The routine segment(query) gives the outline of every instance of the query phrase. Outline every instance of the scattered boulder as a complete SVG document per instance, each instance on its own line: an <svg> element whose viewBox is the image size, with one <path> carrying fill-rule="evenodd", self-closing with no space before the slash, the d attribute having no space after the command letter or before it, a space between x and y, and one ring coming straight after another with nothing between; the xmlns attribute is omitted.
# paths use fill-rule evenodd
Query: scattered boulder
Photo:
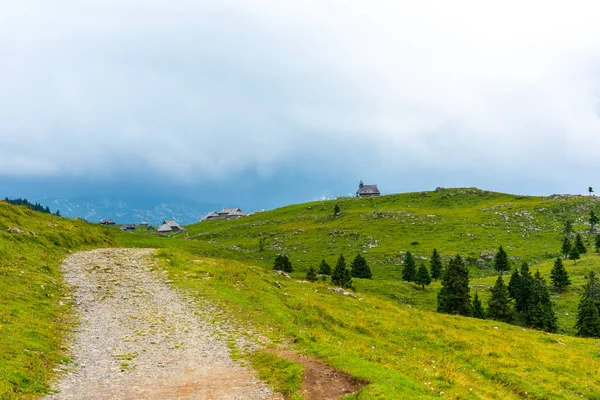
<svg viewBox="0 0 600 400"><path fill-rule="evenodd" d="M342 288L330 288L330 290L335 291L333 292L344 294L342 295L348 296L353 298L357 298L357 296L350 292L349 292Z"/></svg>
<svg viewBox="0 0 600 400"><path fill-rule="evenodd" d="M25 232L17 227L10 227L9 229L8 227L8 232L10 233L21 234Z"/></svg>
<svg viewBox="0 0 600 400"><path fill-rule="evenodd" d="M286 272L282 271L277 271L279 270L275 271L276 274L281 275L287 278L288 279L292 279L290 275Z"/></svg>

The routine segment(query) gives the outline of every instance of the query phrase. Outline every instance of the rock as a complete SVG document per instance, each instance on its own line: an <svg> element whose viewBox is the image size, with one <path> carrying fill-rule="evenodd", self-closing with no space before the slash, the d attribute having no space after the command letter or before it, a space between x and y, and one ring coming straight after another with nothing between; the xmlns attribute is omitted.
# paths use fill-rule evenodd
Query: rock
<svg viewBox="0 0 600 400"><path fill-rule="evenodd" d="M331 288L329 289L337 293L341 293L341 294L354 298L358 298L353 293L349 292L342 288Z"/></svg>
<svg viewBox="0 0 600 400"><path fill-rule="evenodd" d="M25 232L17 227L10 227L9 229L8 227L8 232L10 233L21 234Z"/></svg>
<svg viewBox="0 0 600 400"><path fill-rule="evenodd" d="M275 271L276 274L281 275L287 278L288 279L292 279L290 275L287 273L283 271Z"/></svg>
<svg viewBox="0 0 600 400"><path fill-rule="evenodd" d="M280 284L278 281L274 281L273 284L275 286L280 289L282 288L281 282Z"/></svg>

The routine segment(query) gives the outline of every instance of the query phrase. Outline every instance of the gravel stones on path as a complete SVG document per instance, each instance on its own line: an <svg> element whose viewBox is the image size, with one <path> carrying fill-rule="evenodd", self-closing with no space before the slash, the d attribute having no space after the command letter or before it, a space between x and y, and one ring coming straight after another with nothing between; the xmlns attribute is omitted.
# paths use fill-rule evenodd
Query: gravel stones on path
<svg viewBox="0 0 600 400"><path fill-rule="evenodd" d="M282 399L256 378L253 371L234 362L231 358L227 344L222 340L223 324L218 328L209 322L212 306L205 304L197 305L167 284L165 275L153 269L152 249L100 249L75 254L66 259L63 265L65 277L74 290L80 325L76 328L72 351L74 364L65 368L69 371L55 387L57 393L47 397L48 400L79 399Z"/></svg>

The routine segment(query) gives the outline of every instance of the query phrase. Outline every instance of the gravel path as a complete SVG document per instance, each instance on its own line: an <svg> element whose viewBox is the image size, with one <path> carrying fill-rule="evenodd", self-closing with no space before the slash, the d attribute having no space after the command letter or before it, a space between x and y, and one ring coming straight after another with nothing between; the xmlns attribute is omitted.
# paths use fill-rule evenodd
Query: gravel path
<svg viewBox="0 0 600 400"><path fill-rule="evenodd" d="M227 344L218 339L220 330L207 322L212 310L209 305L202 305L202 309L168 286L164 276L152 270L151 249L101 249L77 253L66 259L63 266L66 278L75 291L76 304L80 312L80 322L72 348L75 365L67 368L68 372L56 386L57 393L45 399L281 399L256 378L253 371L232 361Z"/></svg>

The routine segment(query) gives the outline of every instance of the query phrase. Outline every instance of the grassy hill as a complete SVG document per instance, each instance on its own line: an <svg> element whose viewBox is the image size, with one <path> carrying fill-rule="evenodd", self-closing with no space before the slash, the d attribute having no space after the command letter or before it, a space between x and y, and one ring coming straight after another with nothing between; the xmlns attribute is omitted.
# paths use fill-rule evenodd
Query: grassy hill
<svg viewBox="0 0 600 400"><path fill-rule="evenodd" d="M70 302L59 271L60 261L70 252L81 248L106 246L112 242L101 228L79 220L69 220L0 202L0 399L35 398L47 390L47 383L58 363L66 359L63 349L66 329L70 320Z"/></svg>

